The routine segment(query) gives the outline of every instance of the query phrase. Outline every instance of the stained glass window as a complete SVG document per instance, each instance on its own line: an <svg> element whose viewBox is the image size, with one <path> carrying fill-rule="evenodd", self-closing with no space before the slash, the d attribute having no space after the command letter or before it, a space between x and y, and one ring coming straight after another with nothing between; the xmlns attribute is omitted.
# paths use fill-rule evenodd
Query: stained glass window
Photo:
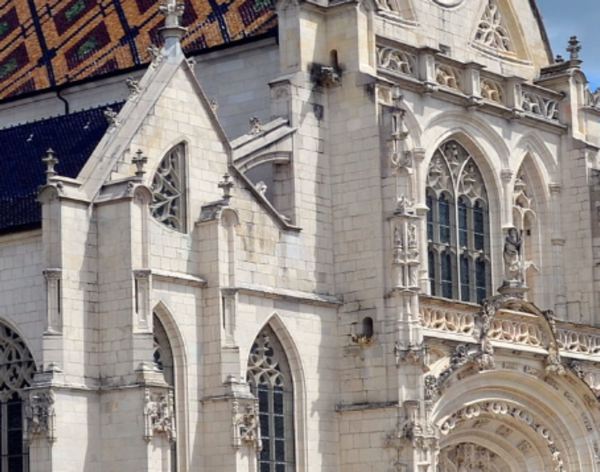
<svg viewBox="0 0 600 472"><path fill-rule="evenodd" d="M432 295L472 302L479 302L491 292L489 222L488 198L482 176L474 160L468 151L454 139L443 143L434 154L429 169L427 182L428 228L428 238L429 276Z"/></svg>
<svg viewBox="0 0 600 472"><path fill-rule="evenodd" d="M252 391L258 398L261 433L262 449L257 458L259 472L290 472L295 471L293 417L293 391L291 383L291 376L285 353L271 328L266 327L255 340L250 353L248 364L247 379Z"/></svg>
<svg viewBox="0 0 600 472"><path fill-rule="evenodd" d="M30 352L20 337L8 327L0 324L0 471L27 472L29 464L29 451L27 445L24 441L24 416L23 393L26 388L30 386L35 369L33 359Z"/></svg>

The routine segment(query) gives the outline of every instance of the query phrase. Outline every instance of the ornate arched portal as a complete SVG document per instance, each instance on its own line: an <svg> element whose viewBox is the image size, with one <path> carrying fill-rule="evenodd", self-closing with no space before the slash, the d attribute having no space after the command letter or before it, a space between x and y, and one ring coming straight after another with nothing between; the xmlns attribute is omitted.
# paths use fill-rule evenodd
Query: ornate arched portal
<svg viewBox="0 0 600 472"><path fill-rule="evenodd" d="M434 411L435 422L440 432L440 451L438 462L438 472L514 472L543 471L547 472L590 471L598 470L594 451L597 446L598 433L595 419L582 416L586 410L582 393L584 389L570 374L545 380L516 370L499 369L474 375L453 383L437 402Z"/></svg>

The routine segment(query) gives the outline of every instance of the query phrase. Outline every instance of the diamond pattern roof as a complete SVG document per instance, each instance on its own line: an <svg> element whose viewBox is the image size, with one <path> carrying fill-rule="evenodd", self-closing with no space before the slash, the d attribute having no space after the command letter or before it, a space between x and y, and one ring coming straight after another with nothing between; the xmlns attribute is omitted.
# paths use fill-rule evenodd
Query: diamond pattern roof
<svg viewBox="0 0 600 472"><path fill-rule="evenodd" d="M0 100L10 97L141 65L151 61L147 47L152 43L159 44L158 31L165 19L158 9L160 2L156 0L0 0ZM276 28L276 18L272 0L185 0L184 25L189 29L182 43L187 53L226 44L272 31Z"/></svg>

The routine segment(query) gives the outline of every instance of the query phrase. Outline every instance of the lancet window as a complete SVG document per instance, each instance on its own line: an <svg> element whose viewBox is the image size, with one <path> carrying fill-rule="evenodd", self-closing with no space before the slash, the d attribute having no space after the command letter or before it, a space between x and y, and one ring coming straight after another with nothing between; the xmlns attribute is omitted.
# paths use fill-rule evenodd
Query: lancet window
<svg viewBox="0 0 600 472"><path fill-rule="evenodd" d="M31 385L35 367L34 362L30 352L21 338L12 330L4 325L0 324L0 471L25 472L29 470L29 452L24 436L24 390Z"/></svg>
<svg viewBox="0 0 600 472"><path fill-rule="evenodd" d="M271 328L266 327L257 337L252 347L248 361L247 380L253 393L258 398L261 441L262 449L257 458L259 472L291 472L295 470L293 415L293 392L291 375L286 356L280 343Z"/></svg>
<svg viewBox="0 0 600 472"><path fill-rule="evenodd" d="M152 216L158 221L170 228L183 232L185 232L186 224L186 205L185 182L185 145L179 144L169 151L166 156L162 159L153 177L151 186L152 192L152 201L150 207Z"/></svg>
<svg viewBox="0 0 600 472"><path fill-rule="evenodd" d="M165 381L174 392L175 389L175 373L173 353L169 339L163 325L157 315L153 313L153 361L156 368L163 373ZM177 472L178 468L177 457L177 446L176 441L171 441L171 472ZM177 411L177 406L175 403L173 406L174 411Z"/></svg>
<svg viewBox="0 0 600 472"><path fill-rule="evenodd" d="M429 169L427 181L427 205L429 209L427 218L429 273L431 295L471 302L481 302L490 292L491 283L489 221L489 202L483 179L475 161L466 149L455 140L449 140L440 146L434 154Z"/></svg>

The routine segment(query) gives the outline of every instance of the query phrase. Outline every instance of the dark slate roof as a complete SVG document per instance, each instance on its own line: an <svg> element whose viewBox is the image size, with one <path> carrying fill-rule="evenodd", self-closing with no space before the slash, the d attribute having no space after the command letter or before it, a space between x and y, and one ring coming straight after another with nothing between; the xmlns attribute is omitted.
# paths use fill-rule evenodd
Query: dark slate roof
<svg viewBox="0 0 600 472"><path fill-rule="evenodd" d="M30 93L140 66L149 62L148 46L152 43L159 44L158 31L165 21L159 10L160 0L0 0L0 99ZM183 40L184 51L191 53L274 32L276 28L276 17L272 0L184 0L185 8L183 23L189 30Z"/></svg>
<svg viewBox="0 0 600 472"><path fill-rule="evenodd" d="M60 163L55 168L61 176L76 178L80 171L106 131L108 124L103 113L107 106L101 108L91 109L16 126L0 130L0 233L10 232L38 227L41 223L41 208L36 199L39 187L45 183L45 166L41 161L48 148L53 148ZM109 105L114 110L119 111L123 103Z"/></svg>

